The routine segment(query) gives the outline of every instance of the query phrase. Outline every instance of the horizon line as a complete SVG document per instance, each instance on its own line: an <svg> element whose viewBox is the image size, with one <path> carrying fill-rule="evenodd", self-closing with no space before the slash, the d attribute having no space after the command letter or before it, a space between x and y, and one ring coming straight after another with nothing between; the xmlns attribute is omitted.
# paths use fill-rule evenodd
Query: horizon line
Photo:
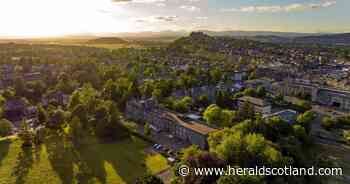
<svg viewBox="0 0 350 184"><path fill-rule="evenodd" d="M335 34L350 33L350 29L349 31L343 31L335 32L337 31L323 32L310 32L288 31L258 30L237 30L233 29L219 30L201 29L197 29L199 30L172 30L150 31L139 31L131 32L133 31L125 32L101 32L91 33L87 32L83 33L61 34L54 35L32 36L26 35L28 36L10 35L4 36L0 35L0 39L6 40L7 39L52 39L56 38L73 37L85 37L83 36L89 37L87 36L96 37L100 37L115 36L125 34L137 34L158 33L170 32L179 33L185 33L185 34L193 32L213 32L217 33L224 32L245 32L250 33L248 32L254 33L252 32L265 33L280 33L301 34Z"/></svg>

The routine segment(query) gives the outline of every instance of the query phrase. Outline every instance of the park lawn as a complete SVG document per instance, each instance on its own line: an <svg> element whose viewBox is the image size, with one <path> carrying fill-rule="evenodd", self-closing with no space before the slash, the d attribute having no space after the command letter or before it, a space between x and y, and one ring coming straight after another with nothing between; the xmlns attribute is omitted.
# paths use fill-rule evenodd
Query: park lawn
<svg viewBox="0 0 350 184"><path fill-rule="evenodd" d="M61 140L56 139L50 139L39 148L36 147L31 150L22 150L21 145L21 141L15 138L5 139L0 139L0 184L60 184L88 183L95 184L116 184L133 183L135 179L143 175L148 172L155 174L169 167L166 158L158 154L152 155L146 154L144 150L150 145L137 137L132 137L121 141L105 144L94 142L79 148L75 148Z"/></svg>

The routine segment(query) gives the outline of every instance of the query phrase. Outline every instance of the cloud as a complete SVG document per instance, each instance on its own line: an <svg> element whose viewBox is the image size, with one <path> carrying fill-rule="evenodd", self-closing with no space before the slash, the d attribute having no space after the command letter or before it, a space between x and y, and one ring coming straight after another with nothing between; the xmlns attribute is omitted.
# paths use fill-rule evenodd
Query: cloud
<svg viewBox="0 0 350 184"><path fill-rule="evenodd" d="M201 2L200 1L202 0L185 0L191 3Z"/></svg>
<svg viewBox="0 0 350 184"><path fill-rule="evenodd" d="M199 7L186 5L182 5L181 7L180 5L180 8L186 10L186 11L195 12L199 12L201 9Z"/></svg>
<svg viewBox="0 0 350 184"><path fill-rule="evenodd" d="M249 6L237 8L225 9L221 10L224 12L250 12L267 13L286 12L303 11L313 9L317 9L330 7L336 4L338 2L335 0L327 0L329 1L325 1L317 3L311 3L307 4L295 3L286 5L282 5L262 6Z"/></svg>
<svg viewBox="0 0 350 184"><path fill-rule="evenodd" d="M139 18L133 19L135 22L142 23L147 23L164 22L174 22L178 20L178 16L172 15L174 16L152 16Z"/></svg>
<svg viewBox="0 0 350 184"><path fill-rule="evenodd" d="M156 3L160 4L158 3L163 3L167 1L168 0L112 0L112 2L122 4L137 3L142 3L146 4Z"/></svg>
<svg viewBox="0 0 350 184"><path fill-rule="evenodd" d="M205 20L209 19L209 17L196 17L197 20Z"/></svg>
<svg viewBox="0 0 350 184"><path fill-rule="evenodd" d="M164 3L157 3L156 6L161 7L165 7L167 5Z"/></svg>

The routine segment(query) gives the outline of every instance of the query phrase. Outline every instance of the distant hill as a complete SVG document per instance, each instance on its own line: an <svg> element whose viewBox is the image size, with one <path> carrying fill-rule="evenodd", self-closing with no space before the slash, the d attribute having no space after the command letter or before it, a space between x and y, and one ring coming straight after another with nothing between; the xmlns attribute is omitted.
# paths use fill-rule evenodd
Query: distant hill
<svg viewBox="0 0 350 184"><path fill-rule="evenodd" d="M320 33L305 33L287 32L282 32L264 31L220 31L214 32L216 31L210 31L204 30L200 32L202 32L207 34L211 36L223 36L242 37L267 37L271 36L276 37L283 37L290 38L308 36L313 36L320 35Z"/></svg>
<svg viewBox="0 0 350 184"><path fill-rule="evenodd" d="M124 44L128 43L128 42L120 38L116 37L100 37L102 38L98 38L87 41L88 44Z"/></svg>
<svg viewBox="0 0 350 184"><path fill-rule="evenodd" d="M310 44L331 45L350 45L350 33L343 33L339 34L331 34L317 35L307 36L293 37L273 36L261 36L243 37L245 38L257 41L265 42L278 43L284 43L305 44Z"/></svg>
<svg viewBox="0 0 350 184"><path fill-rule="evenodd" d="M312 44L318 44L337 45L350 45L350 33L345 33L341 34L324 35L316 36L310 36L295 38L293 41L297 43Z"/></svg>

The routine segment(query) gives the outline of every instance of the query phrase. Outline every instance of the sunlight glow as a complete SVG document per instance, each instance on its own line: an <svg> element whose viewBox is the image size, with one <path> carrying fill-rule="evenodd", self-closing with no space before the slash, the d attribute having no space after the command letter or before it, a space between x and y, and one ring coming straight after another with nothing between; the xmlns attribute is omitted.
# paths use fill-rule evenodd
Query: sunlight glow
<svg viewBox="0 0 350 184"><path fill-rule="evenodd" d="M110 0L35 0L31 1L23 0L0 0L0 35L9 36L54 36L67 34L90 33L119 32L132 31L131 27L128 21L119 20L113 16L110 12L115 12L120 14L125 12L122 7L113 5Z"/></svg>

